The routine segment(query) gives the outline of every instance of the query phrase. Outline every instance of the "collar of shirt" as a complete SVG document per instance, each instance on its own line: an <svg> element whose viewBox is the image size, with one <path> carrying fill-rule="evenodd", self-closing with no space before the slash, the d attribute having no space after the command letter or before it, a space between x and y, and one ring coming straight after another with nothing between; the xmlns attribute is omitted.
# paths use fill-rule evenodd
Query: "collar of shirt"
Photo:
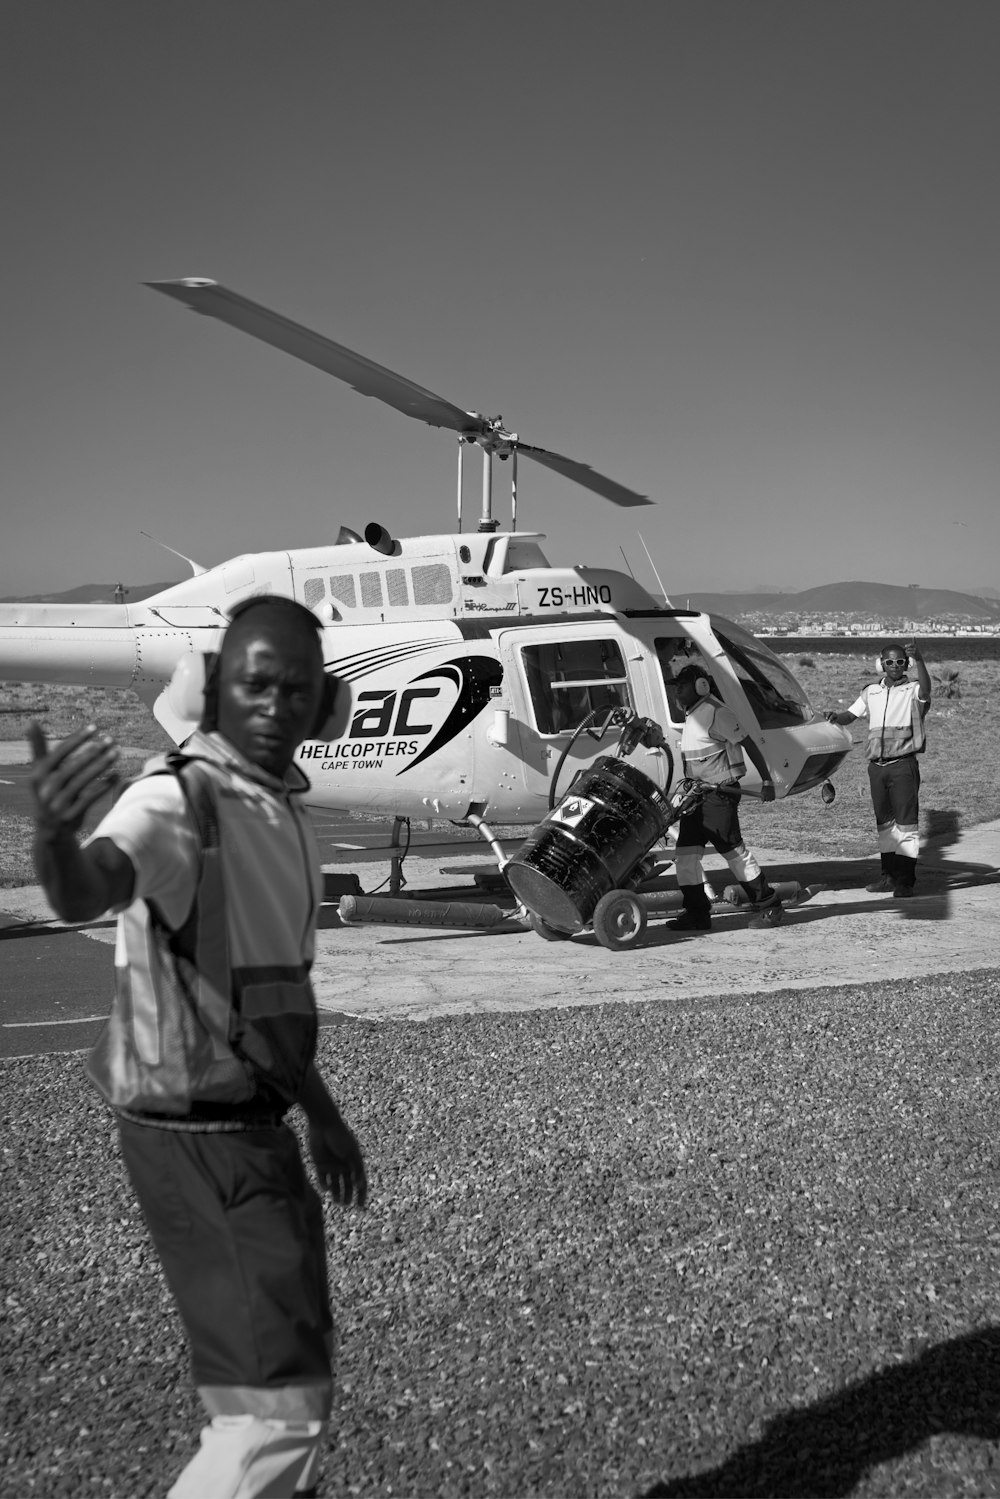
<svg viewBox="0 0 1000 1499"><path fill-rule="evenodd" d="M712 694L700 697L685 710L685 718L693 715L697 710L706 706L711 706L715 708L722 706L721 702Z"/></svg>
<svg viewBox="0 0 1000 1499"><path fill-rule="evenodd" d="M273 791L280 793L300 794L310 789L310 782L298 765L293 762L283 778L274 776L254 764L241 755L229 741L216 731L204 732L198 728L185 742L183 751L233 770Z"/></svg>

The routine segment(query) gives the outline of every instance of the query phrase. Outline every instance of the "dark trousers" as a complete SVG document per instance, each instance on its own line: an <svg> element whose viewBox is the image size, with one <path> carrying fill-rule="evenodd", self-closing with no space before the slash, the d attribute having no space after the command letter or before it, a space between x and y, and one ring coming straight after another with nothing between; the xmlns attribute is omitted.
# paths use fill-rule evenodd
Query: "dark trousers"
<svg viewBox="0 0 1000 1499"><path fill-rule="evenodd" d="M877 825L882 870L897 883L912 887L915 882L917 859L919 851L919 802L920 770L918 757L908 755L882 764L870 760L868 767L872 803Z"/></svg>
<svg viewBox="0 0 1000 1499"><path fill-rule="evenodd" d="M707 845L711 844L725 859L753 904L759 905L777 897L752 854L744 845L739 820L739 792L726 792L712 788L705 791L700 804L679 819L677 838L677 876L685 910L699 922L706 922L711 912L711 903L704 890L704 876L701 858ZM692 860L695 855L697 863L692 871Z"/></svg>
<svg viewBox="0 0 1000 1499"><path fill-rule="evenodd" d="M253 1414L266 1419L322 1420L328 1417L331 1399L330 1347L332 1339L321 1202L307 1179L294 1133L286 1127L235 1132L186 1133L118 1120L124 1160L190 1343L194 1380L211 1415Z"/></svg>

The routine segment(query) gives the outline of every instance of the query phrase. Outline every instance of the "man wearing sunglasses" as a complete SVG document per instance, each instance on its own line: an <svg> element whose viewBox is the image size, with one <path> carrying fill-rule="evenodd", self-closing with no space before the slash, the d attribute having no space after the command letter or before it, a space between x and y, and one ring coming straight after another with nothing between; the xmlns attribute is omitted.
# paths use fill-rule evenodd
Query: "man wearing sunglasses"
<svg viewBox="0 0 1000 1499"><path fill-rule="evenodd" d="M927 669L915 641L902 645L894 641L883 646L880 659L884 675L880 681L867 685L849 709L825 713L829 721L845 726L864 716L868 721L868 770L881 859L881 876L866 888L873 892L892 892L896 899L914 896L919 845L919 756L926 748L924 723L931 699L931 683ZM911 663L915 669L916 681L906 675Z"/></svg>

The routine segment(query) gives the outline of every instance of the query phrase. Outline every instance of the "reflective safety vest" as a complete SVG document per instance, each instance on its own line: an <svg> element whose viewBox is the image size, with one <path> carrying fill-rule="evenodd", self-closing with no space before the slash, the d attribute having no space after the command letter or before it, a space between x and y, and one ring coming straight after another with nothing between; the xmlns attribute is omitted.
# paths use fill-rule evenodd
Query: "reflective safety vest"
<svg viewBox="0 0 1000 1499"><path fill-rule="evenodd" d="M919 700L919 683L908 679L891 686L882 681L867 685L850 711L857 717L866 717L868 721L867 755L869 760L894 759L924 751L926 746L924 719Z"/></svg>
<svg viewBox="0 0 1000 1499"><path fill-rule="evenodd" d="M735 714L722 704L710 697L700 701L686 714L681 737L681 751L684 776L712 784L722 784L741 779L746 773L746 761L738 743L744 736Z"/></svg>
<svg viewBox="0 0 1000 1499"><path fill-rule="evenodd" d="M88 1059L88 1075L111 1105L145 1114L192 1118L284 1113L298 1095L315 1051L318 1020L309 977L316 917L322 888L318 857L304 807L271 777L264 786L224 761L209 739L205 756L191 754L192 739L186 752L171 752L151 774L172 772L178 779L201 845L198 885L189 913L180 928L171 930L153 901L138 899L120 914L115 958L116 988L111 1014Z"/></svg>

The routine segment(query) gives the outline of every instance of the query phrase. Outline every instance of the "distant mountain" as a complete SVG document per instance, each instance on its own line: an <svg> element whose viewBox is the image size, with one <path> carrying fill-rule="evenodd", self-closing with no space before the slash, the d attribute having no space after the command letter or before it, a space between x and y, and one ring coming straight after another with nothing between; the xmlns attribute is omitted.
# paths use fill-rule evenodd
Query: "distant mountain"
<svg viewBox="0 0 1000 1499"><path fill-rule="evenodd" d="M687 606L732 617L744 614L771 616L805 615L809 616L862 615L884 620L929 619L956 616L975 621L1000 621L1000 601L950 590L855 581L828 584L799 592L765 593L677 592L670 594L674 607Z"/></svg>
<svg viewBox="0 0 1000 1499"><path fill-rule="evenodd" d="M1000 597L985 597L948 590L891 585L874 582L839 582L797 592L771 592L677 591L670 593L673 607L691 607L736 619L744 615L764 617L860 615L885 620L916 620L958 616L973 621L1000 621ZM8 596L0 602L53 603L114 602L116 584L110 583L82 585L69 591L31 596ZM138 602L175 585L166 583L129 586L125 602Z"/></svg>
<svg viewBox="0 0 1000 1499"><path fill-rule="evenodd" d="M116 583L82 585L69 591L29 596L6 596L0 602L50 603L109 603L115 601ZM128 586L125 592L125 602L138 602L173 586L173 582L156 584Z"/></svg>

